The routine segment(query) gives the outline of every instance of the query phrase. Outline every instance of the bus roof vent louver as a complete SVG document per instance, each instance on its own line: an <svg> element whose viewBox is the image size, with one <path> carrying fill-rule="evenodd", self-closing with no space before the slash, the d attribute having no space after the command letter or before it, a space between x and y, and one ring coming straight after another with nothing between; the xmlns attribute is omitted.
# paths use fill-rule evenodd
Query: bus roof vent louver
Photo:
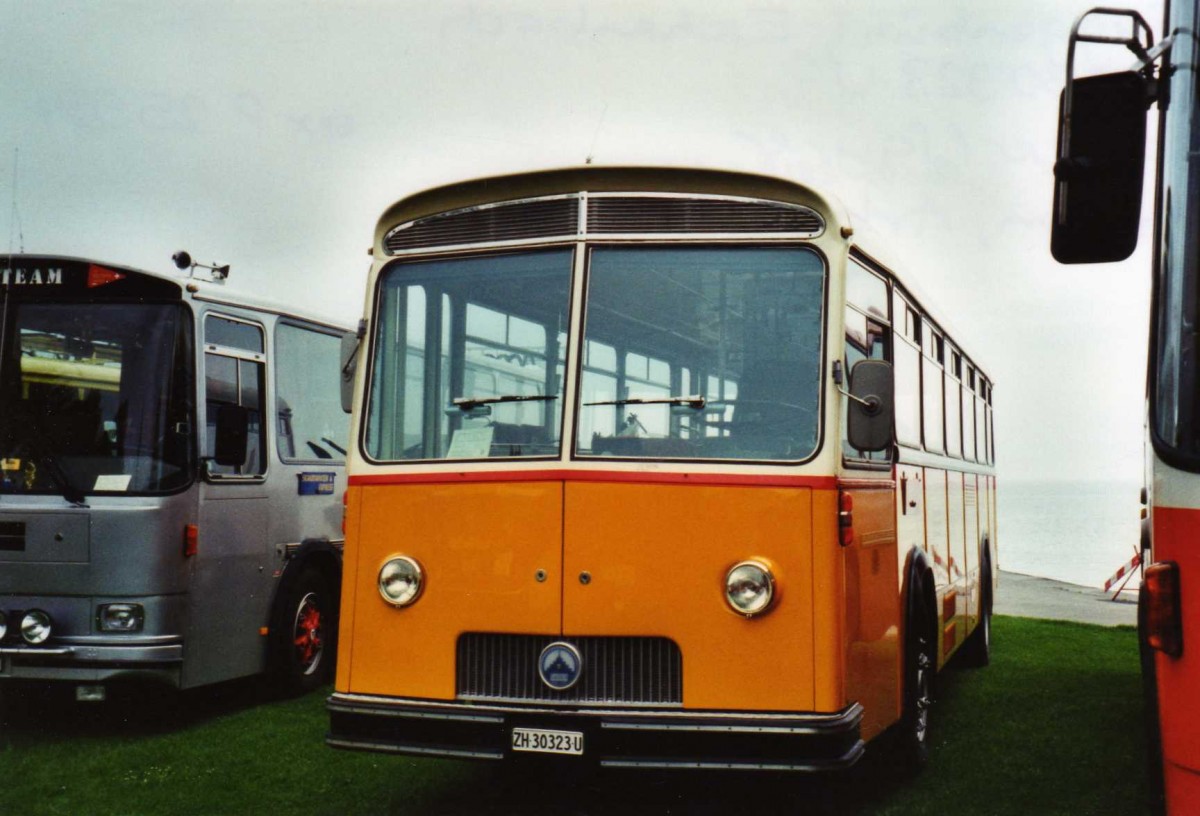
<svg viewBox="0 0 1200 816"><path fill-rule="evenodd" d="M596 195L589 198L587 208L587 231L591 234L750 234L786 234L793 237L815 237L824 230L824 220L814 211L804 206L736 199L643 195Z"/></svg>
<svg viewBox="0 0 1200 816"><path fill-rule="evenodd" d="M509 202L459 210L439 214L398 225L387 233L383 242L387 252L392 255L408 249L558 237L572 238L578 234L578 200L576 196Z"/></svg>

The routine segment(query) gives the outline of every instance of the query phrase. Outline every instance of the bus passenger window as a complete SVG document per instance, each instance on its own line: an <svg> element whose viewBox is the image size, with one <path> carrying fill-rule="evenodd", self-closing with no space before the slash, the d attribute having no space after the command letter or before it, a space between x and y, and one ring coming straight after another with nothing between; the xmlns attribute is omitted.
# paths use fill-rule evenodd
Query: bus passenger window
<svg viewBox="0 0 1200 816"><path fill-rule="evenodd" d="M279 429L277 444L280 458L285 461L343 460L346 454L347 418L341 408L337 377L340 360L340 339L335 335L282 322L275 329L276 416Z"/></svg>

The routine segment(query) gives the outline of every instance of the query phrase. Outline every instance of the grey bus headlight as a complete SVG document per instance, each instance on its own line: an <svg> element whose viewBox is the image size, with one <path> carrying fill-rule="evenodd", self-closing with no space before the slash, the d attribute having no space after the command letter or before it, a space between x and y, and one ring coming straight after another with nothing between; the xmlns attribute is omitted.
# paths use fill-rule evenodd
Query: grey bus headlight
<svg viewBox="0 0 1200 816"><path fill-rule="evenodd" d="M7 618L6 614L2 611L0 611L0 640L3 640L7 634Z"/></svg>
<svg viewBox="0 0 1200 816"><path fill-rule="evenodd" d="M397 607L402 607L412 604L419 596L423 588L423 572L417 561L406 556L397 556L388 560L380 570L378 582L380 594L386 602Z"/></svg>
<svg viewBox="0 0 1200 816"><path fill-rule="evenodd" d="M144 625L144 610L142 604L130 603L115 603L99 605L97 616L99 630L109 632L141 632Z"/></svg>
<svg viewBox="0 0 1200 816"><path fill-rule="evenodd" d="M770 607L774 593L774 579L768 567L757 561L743 561L731 567L726 576L725 587L727 601L735 613L749 617L762 613Z"/></svg>
<svg viewBox="0 0 1200 816"><path fill-rule="evenodd" d="M37 645L46 641L51 633L51 618L45 611L35 609L26 612L21 621L20 630L22 638L31 645Z"/></svg>

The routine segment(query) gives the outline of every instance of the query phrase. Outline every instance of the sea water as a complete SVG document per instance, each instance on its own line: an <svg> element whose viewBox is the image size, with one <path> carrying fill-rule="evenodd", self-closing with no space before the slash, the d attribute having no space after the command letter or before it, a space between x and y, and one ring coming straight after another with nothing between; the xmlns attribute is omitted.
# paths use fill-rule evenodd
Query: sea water
<svg viewBox="0 0 1200 816"><path fill-rule="evenodd" d="M1007 482L1002 479L998 481L998 529L999 563L1002 570L1024 573L1091 587L1099 587L1133 557L1140 542L1140 483L1133 482ZM1136 587L1138 579L1136 575L1129 586Z"/></svg>

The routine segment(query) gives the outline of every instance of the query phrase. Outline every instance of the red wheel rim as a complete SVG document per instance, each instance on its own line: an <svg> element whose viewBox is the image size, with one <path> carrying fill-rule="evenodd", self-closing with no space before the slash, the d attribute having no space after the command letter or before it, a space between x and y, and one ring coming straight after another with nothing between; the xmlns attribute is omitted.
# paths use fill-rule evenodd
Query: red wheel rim
<svg viewBox="0 0 1200 816"><path fill-rule="evenodd" d="M324 642L321 611L316 593L310 592L304 596L298 605L294 621L293 639L296 661L303 674L308 675L313 673L320 662Z"/></svg>

